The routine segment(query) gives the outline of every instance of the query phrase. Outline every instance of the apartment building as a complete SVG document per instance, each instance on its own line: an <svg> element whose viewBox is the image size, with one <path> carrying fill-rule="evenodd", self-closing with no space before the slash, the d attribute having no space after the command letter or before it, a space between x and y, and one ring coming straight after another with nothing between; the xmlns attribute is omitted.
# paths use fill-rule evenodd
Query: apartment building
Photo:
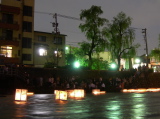
<svg viewBox="0 0 160 119"><path fill-rule="evenodd" d="M33 43L34 47L34 54L33 59L35 67L43 67L44 65L44 63L51 63L55 65L56 67L59 66L65 66L65 36L67 35L58 34L60 35L58 35L51 33L36 31L34 33L34 39Z"/></svg>
<svg viewBox="0 0 160 119"><path fill-rule="evenodd" d="M38 57L40 56L36 54L39 47L40 46L44 48L51 49L48 47L53 47L54 51L58 53L64 49L64 45L65 35L61 35L64 37L60 37L61 41L59 40L54 39L54 35L50 33L34 32L34 0L0 0L0 65L9 64L18 64L28 66L42 66L44 65L46 61L50 61L46 56L44 60L44 56ZM55 60L57 65L64 65L64 61L61 60L65 58L61 58L59 53L59 55L57 55L57 59ZM49 51L44 54L42 55L48 55ZM59 44L57 43L60 42Z"/></svg>

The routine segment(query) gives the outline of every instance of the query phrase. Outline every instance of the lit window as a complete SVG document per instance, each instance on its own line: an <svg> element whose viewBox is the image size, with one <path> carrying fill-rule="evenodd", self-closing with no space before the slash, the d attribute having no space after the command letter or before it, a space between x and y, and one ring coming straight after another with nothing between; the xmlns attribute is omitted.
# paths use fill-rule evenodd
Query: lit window
<svg viewBox="0 0 160 119"><path fill-rule="evenodd" d="M41 49L43 48L39 49L39 55L42 56L46 56L47 54L47 50L45 49Z"/></svg>
<svg viewBox="0 0 160 119"><path fill-rule="evenodd" d="M6 46L1 46L1 51L0 49L1 53L0 54L5 56L6 57L12 57L12 47Z"/></svg>

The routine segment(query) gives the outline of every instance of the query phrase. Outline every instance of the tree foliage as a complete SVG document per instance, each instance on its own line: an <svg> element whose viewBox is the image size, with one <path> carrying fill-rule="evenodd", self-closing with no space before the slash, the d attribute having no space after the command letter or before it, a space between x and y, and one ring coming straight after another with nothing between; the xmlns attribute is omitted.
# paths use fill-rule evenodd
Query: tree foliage
<svg viewBox="0 0 160 119"><path fill-rule="evenodd" d="M156 62L159 62L160 60L160 49L158 48L153 49L155 50L151 50L150 56L154 58Z"/></svg>
<svg viewBox="0 0 160 119"><path fill-rule="evenodd" d="M108 24L108 26L103 29L103 33L105 36L107 40L107 46L106 44L107 49L111 52L112 56L112 60L117 59L118 63L118 70L120 67L121 62L120 64L121 57L125 55L130 53L132 48L135 48L139 46L138 44L134 45L133 44L135 38L135 34L133 29L130 28L132 22L132 18L127 16L126 15L125 13L121 12L115 17L114 16L112 22ZM135 53L132 54L135 55Z"/></svg>
<svg viewBox="0 0 160 119"><path fill-rule="evenodd" d="M91 8L86 10L86 9L81 11L80 18L82 20L86 22L80 24L79 27L83 33L84 33L86 37L88 42L81 42L80 45L80 49L83 49L83 55L89 56L88 57L89 64L88 65L91 70L93 62L92 59L92 54L98 52L103 51L104 49L104 44L105 42L103 38L102 40L102 33L101 35L102 31L101 33L102 28L107 21L105 18L101 18L100 15L104 12L101 9L101 7L96 6L92 5L94 6L91 6Z"/></svg>

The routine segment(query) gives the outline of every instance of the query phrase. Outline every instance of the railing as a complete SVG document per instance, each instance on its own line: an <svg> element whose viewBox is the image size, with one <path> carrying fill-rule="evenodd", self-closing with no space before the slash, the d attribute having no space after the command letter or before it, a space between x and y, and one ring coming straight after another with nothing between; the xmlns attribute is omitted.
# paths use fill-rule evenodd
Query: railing
<svg viewBox="0 0 160 119"><path fill-rule="evenodd" d="M2 28L15 30L19 30L19 26L18 23L14 24L16 22L11 23L3 22L2 21L1 19L0 26Z"/></svg>
<svg viewBox="0 0 160 119"><path fill-rule="evenodd" d="M6 18L6 20L2 20L1 18L0 22L2 23L13 24L18 25L18 22L16 21L9 20L11 21L8 20L8 22Z"/></svg>
<svg viewBox="0 0 160 119"><path fill-rule="evenodd" d="M5 40L14 41L18 41L18 38L14 37L9 38L4 36L0 36L0 40Z"/></svg>

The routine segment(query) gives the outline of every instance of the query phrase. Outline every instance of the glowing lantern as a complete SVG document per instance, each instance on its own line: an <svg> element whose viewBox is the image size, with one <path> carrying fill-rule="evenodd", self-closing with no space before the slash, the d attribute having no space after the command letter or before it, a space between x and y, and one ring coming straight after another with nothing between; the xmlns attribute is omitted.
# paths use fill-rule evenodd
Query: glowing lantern
<svg viewBox="0 0 160 119"><path fill-rule="evenodd" d="M83 98L84 96L84 89L75 89L74 92L74 97L79 98Z"/></svg>
<svg viewBox="0 0 160 119"><path fill-rule="evenodd" d="M100 94L105 94L107 92L105 91L100 91Z"/></svg>
<svg viewBox="0 0 160 119"><path fill-rule="evenodd" d="M92 93L95 95L100 94L100 89L92 89Z"/></svg>
<svg viewBox="0 0 160 119"><path fill-rule="evenodd" d="M141 88L136 91L140 92L146 92L148 90L146 89Z"/></svg>
<svg viewBox="0 0 160 119"><path fill-rule="evenodd" d="M160 91L158 88L148 88L147 91L150 92L156 92Z"/></svg>
<svg viewBox="0 0 160 119"><path fill-rule="evenodd" d="M128 90L127 89L123 89L122 92L128 92Z"/></svg>
<svg viewBox="0 0 160 119"><path fill-rule="evenodd" d="M32 92L27 92L27 96L30 96L35 94Z"/></svg>
<svg viewBox="0 0 160 119"><path fill-rule="evenodd" d="M27 99L27 89L16 89L15 100L20 101L26 101Z"/></svg>
<svg viewBox="0 0 160 119"><path fill-rule="evenodd" d="M54 90L54 94L57 94L55 93L59 90Z"/></svg>
<svg viewBox="0 0 160 119"><path fill-rule="evenodd" d="M55 99L66 100L67 100L67 91L62 91L56 90Z"/></svg>
<svg viewBox="0 0 160 119"><path fill-rule="evenodd" d="M74 90L67 90L68 97L74 97Z"/></svg>

